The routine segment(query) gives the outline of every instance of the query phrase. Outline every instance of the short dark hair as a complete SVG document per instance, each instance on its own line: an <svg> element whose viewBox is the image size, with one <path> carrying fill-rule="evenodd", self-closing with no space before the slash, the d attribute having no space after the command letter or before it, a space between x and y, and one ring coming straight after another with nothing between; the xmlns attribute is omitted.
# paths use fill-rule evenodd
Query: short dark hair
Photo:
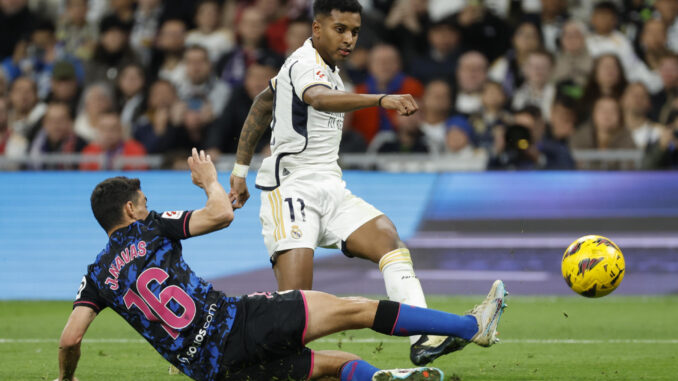
<svg viewBox="0 0 678 381"><path fill-rule="evenodd" d="M314 17L318 17L320 15L330 15L332 10L337 10L341 12L360 13L362 12L362 6L358 0L315 0L313 6L313 13Z"/></svg>
<svg viewBox="0 0 678 381"><path fill-rule="evenodd" d="M137 177L132 179L122 176L105 179L94 188L90 198L92 211L95 217L103 229L108 232L112 228L123 221L123 206L129 201L133 202L137 200L140 187L140 181Z"/></svg>

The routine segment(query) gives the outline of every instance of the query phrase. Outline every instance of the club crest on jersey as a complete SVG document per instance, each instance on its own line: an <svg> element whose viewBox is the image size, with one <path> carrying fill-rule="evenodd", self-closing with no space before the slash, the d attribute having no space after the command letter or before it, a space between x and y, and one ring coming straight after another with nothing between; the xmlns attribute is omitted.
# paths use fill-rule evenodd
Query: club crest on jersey
<svg viewBox="0 0 678 381"><path fill-rule="evenodd" d="M322 80L324 79L325 75L321 70L317 70L314 74L314 80L318 80L316 81Z"/></svg>
<svg viewBox="0 0 678 381"><path fill-rule="evenodd" d="M183 212L184 211L164 211L161 216L162 218L171 219L178 219L182 216Z"/></svg>
<svg viewBox="0 0 678 381"><path fill-rule="evenodd" d="M300 239L302 236L302 232L298 225L293 225L291 229L290 236L295 239Z"/></svg>

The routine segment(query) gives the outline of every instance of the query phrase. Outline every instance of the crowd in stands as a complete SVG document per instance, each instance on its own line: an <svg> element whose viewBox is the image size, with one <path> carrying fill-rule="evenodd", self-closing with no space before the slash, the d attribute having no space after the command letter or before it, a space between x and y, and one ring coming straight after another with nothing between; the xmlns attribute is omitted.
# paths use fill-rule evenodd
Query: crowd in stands
<svg viewBox="0 0 678 381"><path fill-rule="evenodd" d="M354 92L413 94L422 111L407 118L377 107L346 114L341 153L427 153L436 158L483 161L489 169L577 169L573 150L642 150L642 167L649 169L678 169L678 0L361 0L364 10L358 46L340 70L347 89ZM0 0L0 158L39 158L45 155L78 153L95 156L98 160L57 163L23 161L13 169L113 169L115 158L163 155L165 168L180 168L191 146L208 150L215 157L235 153L240 131L255 96L265 88L289 54L304 43L311 33L311 0ZM268 155L268 137L263 137L257 150ZM144 169L143 164L126 165L124 169Z"/></svg>

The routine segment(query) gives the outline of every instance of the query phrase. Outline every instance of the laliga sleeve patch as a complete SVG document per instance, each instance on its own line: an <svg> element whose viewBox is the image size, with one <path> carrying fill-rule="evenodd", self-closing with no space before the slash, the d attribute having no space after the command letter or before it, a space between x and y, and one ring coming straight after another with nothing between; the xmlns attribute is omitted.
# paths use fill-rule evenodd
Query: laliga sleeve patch
<svg viewBox="0 0 678 381"><path fill-rule="evenodd" d="M324 73L322 69L318 68L316 68L314 72L314 81L328 81L328 80L325 73Z"/></svg>
<svg viewBox="0 0 678 381"><path fill-rule="evenodd" d="M183 214L183 211L166 211L162 213L161 217L164 218L169 219L173 219L177 220L180 219Z"/></svg>

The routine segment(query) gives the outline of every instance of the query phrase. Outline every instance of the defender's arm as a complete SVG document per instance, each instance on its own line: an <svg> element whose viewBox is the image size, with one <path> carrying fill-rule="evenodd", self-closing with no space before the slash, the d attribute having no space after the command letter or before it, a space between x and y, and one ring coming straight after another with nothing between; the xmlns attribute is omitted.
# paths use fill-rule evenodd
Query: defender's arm
<svg viewBox="0 0 678 381"><path fill-rule="evenodd" d="M65 326L60 339L59 346L59 366L60 372L58 380L62 381L73 380L77 381L74 375L80 356L81 341L92 321L96 318L97 314L94 310L88 307L76 306L73 310Z"/></svg>
<svg viewBox="0 0 678 381"><path fill-rule="evenodd" d="M231 223L234 217L230 201L224 189L218 181L216 169L211 160L210 155L206 155L202 149L199 154L197 149L193 147L192 156L188 158L188 163L191 170L191 176L194 184L205 190L207 196L207 200L204 207L193 212L189 221L189 231L192 236L200 235L225 228Z"/></svg>
<svg viewBox="0 0 678 381"><path fill-rule="evenodd" d="M409 94L399 95L401 94L357 94L331 89L321 85L318 85L307 88L303 95L304 101L318 111L333 112L348 112L370 107L380 106L386 109L392 109L396 110L402 115L410 115L418 111L418 106L413 97Z"/></svg>

